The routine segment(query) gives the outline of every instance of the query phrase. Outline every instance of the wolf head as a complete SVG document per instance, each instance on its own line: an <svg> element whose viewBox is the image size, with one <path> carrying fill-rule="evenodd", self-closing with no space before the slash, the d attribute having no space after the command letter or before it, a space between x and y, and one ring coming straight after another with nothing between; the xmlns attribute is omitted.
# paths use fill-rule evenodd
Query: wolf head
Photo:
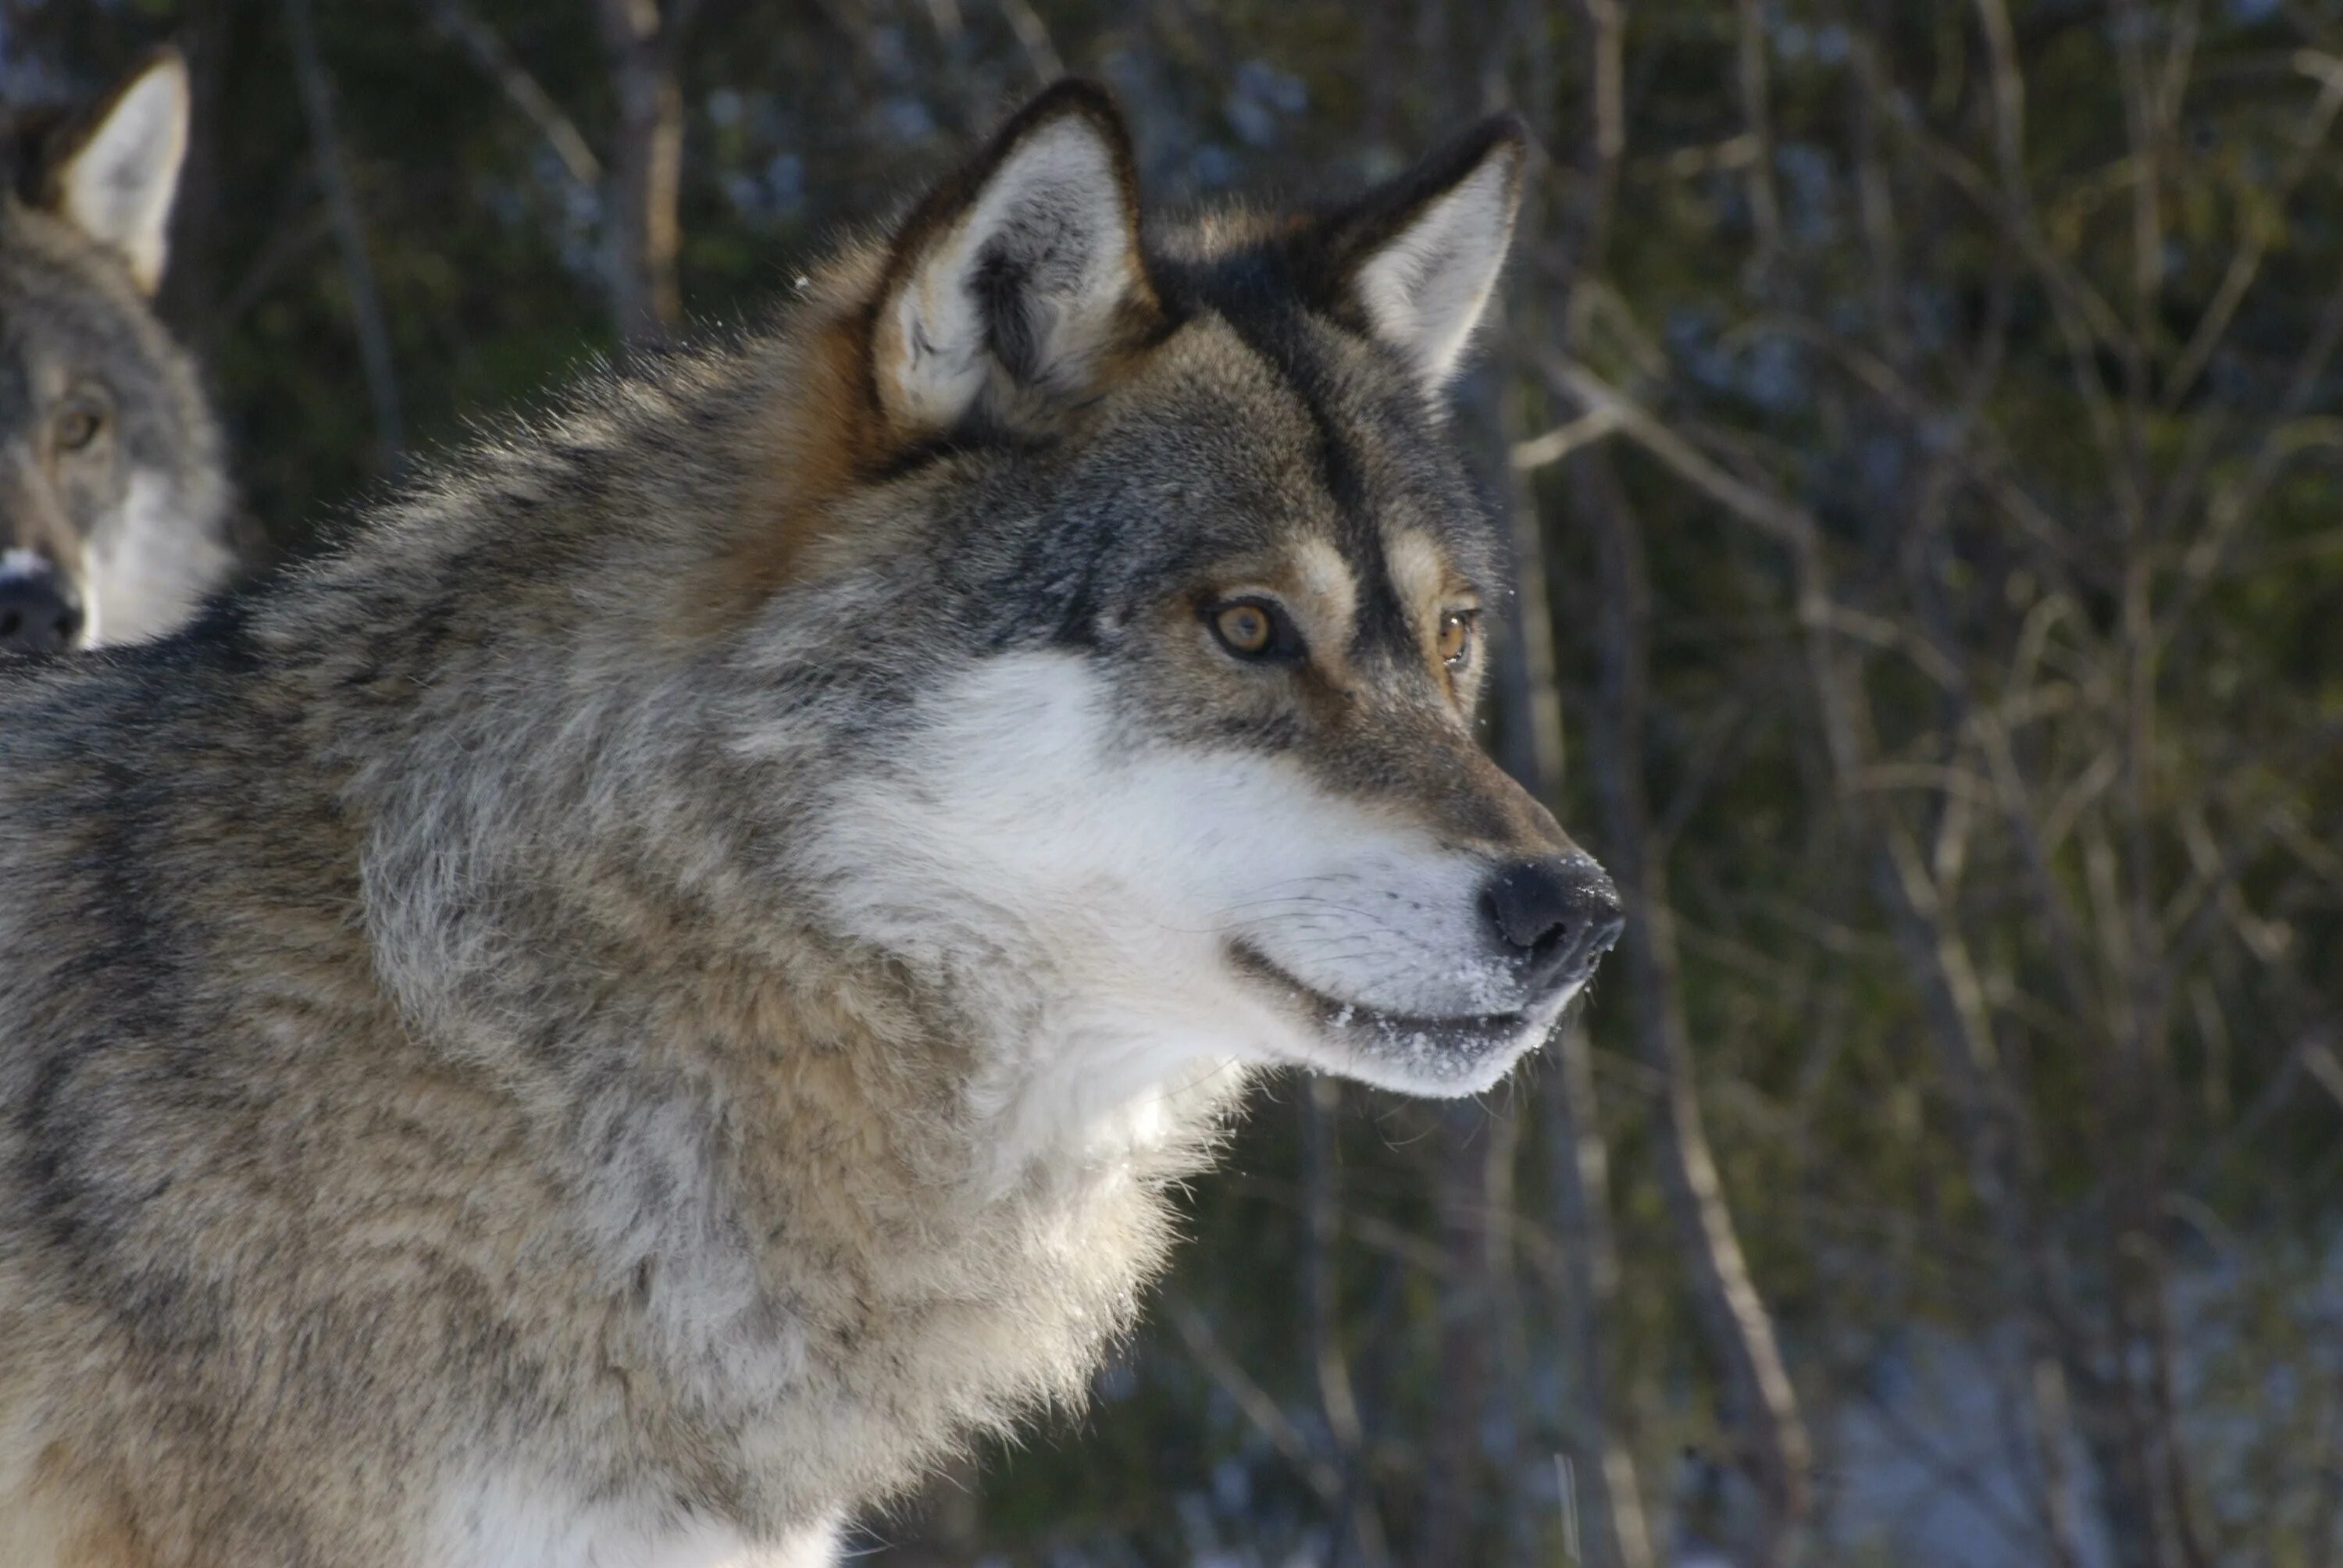
<svg viewBox="0 0 2343 1568"><path fill-rule="evenodd" d="M1310 1065L1403 1091L1450 1096L1484 1089L1543 1038L1619 932L1621 910L1607 877L1475 743L1472 718L1484 678L1483 610L1507 582L1499 532L1450 431L1444 397L1501 270L1527 156L1517 121L1487 121L1403 177L1343 207L1302 218L1146 222L1122 122L1096 89L1067 84L1029 106L980 157L921 202L860 284L841 345L862 390L858 461L874 477L799 542L806 580L916 582L916 594L884 611L838 601L850 627L911 638L939 662L903 675L904 712L840 779L804 842L832 919L861 940L958 975L1035 1041L1021 1091L1062 1114L1217 1061Z"/></svg>
<svg viewBox="0 0 2343 1568"><path fill-rule="evenodd" d="M192 367L147 307L165 264L165 231L186 145L189 89L177 58L162 56L130 80L79 133L18 126L14 188L0 198L0 650L34 651L141 639L176 628L229 574L234 559L225 539L229 497L221 473L219 437Z"/></svg>
<svg viewBox="0 0 2343 1568"><path fill-rule="evenodd" d="M1620 929L1609 879L1475 744L1484 609L1507 581L1498 528L1463 461L1444 398L1502 265L1527 149L1512 120L1490 121L1395 182L1319 215L1147 222L1122 123L1099 91L1076 84L1045 94L878 243L808 278L773 333L651 361L421 482L402 505L254 608L256 635L315 666L317 708L391 726L347 747L369 831L366 896L379 972L425 1027L492 1041L541 1030L545 997L597 995L618 976L648 986L654 940L746 948L689 967L804 971L804 940L860 965L972 1052L933 1066L1010 1131L1001 1150L1171 1148L1251 1065L1308 1065L1427 1095L1476 1092L1543 1040ZM627 944L560 988L541 978L547 956ZM824 1016L871 1019L869 985Z"/></svg>

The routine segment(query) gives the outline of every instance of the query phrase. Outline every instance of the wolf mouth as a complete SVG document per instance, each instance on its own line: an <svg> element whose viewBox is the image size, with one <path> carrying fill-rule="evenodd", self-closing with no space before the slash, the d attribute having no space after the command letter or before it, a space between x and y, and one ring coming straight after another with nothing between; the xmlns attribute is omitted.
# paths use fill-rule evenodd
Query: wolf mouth
<svg viewBox="0 0 2343 1568"><path fill-rule="evenodd" d="M1230 943L1230 957L1240 971L1278 991L1304 1009L1328 1038L1362 1050L1381 1054L1433 1051L1472 1059L1518 1042L1528 1031L1543 1029L1559 1010L1558 1007L1533 1006L1520 1010L1437 1016L1417 1015L1378 1009L1332 997L1300 980L1246 942Z"/></svg>

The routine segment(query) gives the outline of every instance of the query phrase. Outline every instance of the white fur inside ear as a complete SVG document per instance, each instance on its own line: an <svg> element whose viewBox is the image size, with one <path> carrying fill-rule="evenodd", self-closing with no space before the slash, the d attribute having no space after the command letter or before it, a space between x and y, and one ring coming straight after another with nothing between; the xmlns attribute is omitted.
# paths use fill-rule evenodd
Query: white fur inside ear
<svg viewBox="0 0 2343 1568"><path fill-rule="evenodd" d="M139 286L151 294L161 279L166 256L166 232L188 137L189 88L184 65L170 58L150 67L120 95L109 114L65 163L61 172L61 214L96 240L125 256Z"/></svg>
<svg viewBox="0 0 2343 1568"><path fill-rule="evenodd" d="M1518 150L1498 147L1462 181L1426 206L1412 223L1367 258L1354 274L1357 296L1378 336L1405 355L1427 386L1436 391L1451 378L1501 273L1517 207Z"/></svg>
<svg viewBox="0 0 2343 1568"><path fill-rule="evenodd" d="M1111 147L1089 119L1068 116L1036 127L1011 151L962 212L930 241L899 285L879 347L880 380L894 412L918 427L946 428L969 413L999 373L1044 393L1075 392L1087 381L1138 275L1131 220Z"/></svg>

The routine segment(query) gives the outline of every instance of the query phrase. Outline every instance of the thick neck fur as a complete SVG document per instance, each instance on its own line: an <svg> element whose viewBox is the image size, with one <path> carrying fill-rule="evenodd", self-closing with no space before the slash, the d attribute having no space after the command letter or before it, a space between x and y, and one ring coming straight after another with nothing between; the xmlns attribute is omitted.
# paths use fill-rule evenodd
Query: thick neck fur
<svg viewBox="0 0 2343 1568"><path fill-rule="evenodd" d="M915 943L851 938L824 911L839 869L811 842L843 784L881 768L922 673L972 661L890 563L920 531L918 480L879 507L831 475L837 505L816 506L820 334L788 333L594 388L526 438L474 452L374 511L340 547L252 590L183 638L0 673L0 880L41 893L0 909L0 1036L32 1042L0 1061L0 1211L45 1250L0 1261L0 1523L39 1453L60 1457L56 1497L135 1497L138 1530L186 1546L153 1563L508 1561L472 1545L524 1496L565 1519L594 1499L652 1533L716 1525L771 1541L907 1485L939 1451L1082 1389L1172 1240L1164 1186L1196 1168L1242 1081L1233 1069L1147 1083L1112 1105L1051 1085L1068 1059L1043 973L1007 990L980 919L940 910ZM256 1473L366 1524L223 1516L227 1476ZM53 1398L14 1381L89 1368ZM93 740L90 715L102 713L134 746ZM287 1359L287 1337L331 1354Z"/></svg>

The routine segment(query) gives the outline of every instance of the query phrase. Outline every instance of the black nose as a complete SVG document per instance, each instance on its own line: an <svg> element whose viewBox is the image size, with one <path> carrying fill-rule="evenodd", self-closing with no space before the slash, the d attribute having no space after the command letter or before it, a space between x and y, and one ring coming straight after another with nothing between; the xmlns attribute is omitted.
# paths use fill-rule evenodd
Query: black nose
<svg viewBox="0 0 2343 1568"><path fill-rule="evenodd" d="M83 613L55 573L43 572L0 580L0 652L50 652L69 648L83 626Z"/></svg>
<svg viewBox="0 0 2343 1568"><path fill-rule="evenodd" d="M1500 950L1511 957L1534 991L1541 994L1583 980L1616 940L1624 926L1623 910L1610 878L1592 858L1582 854L1521 861L1502 868L1487 885L1482 899L1483 914Z"/></svg>

